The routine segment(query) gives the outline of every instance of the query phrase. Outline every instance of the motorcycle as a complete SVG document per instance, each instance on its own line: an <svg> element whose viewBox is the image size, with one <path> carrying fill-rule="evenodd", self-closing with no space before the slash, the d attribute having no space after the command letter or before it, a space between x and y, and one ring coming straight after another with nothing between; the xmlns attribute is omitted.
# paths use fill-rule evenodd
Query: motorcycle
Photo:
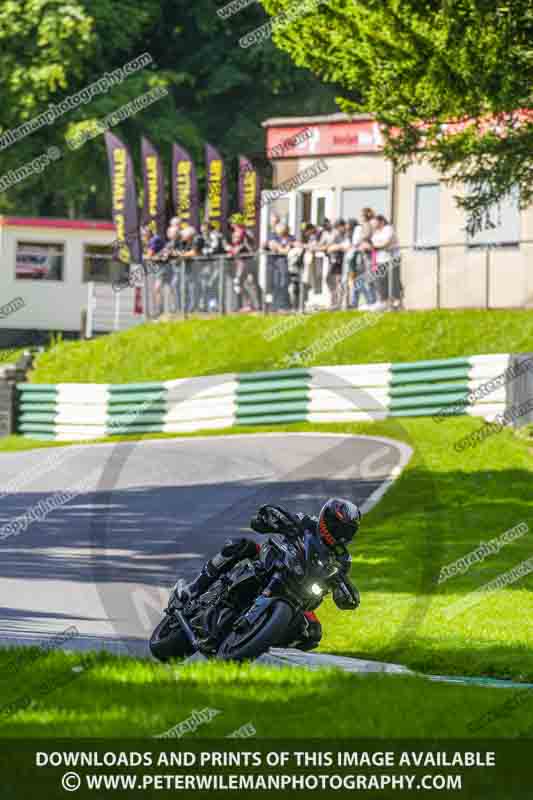
<svg viewBox="0 0 533 800"><path fill-rule="evenodd" d="M270 535L256 560L244 559L220 577L201 595L182 602L174 586L164 618L155 629L150 640L151 653L159 660L166 661L170 658L200 653L208 658L239 661L256 659L271 647L285 647L301 638L303 626L308 624L303 612L315 610L334 587L340 568L332 553L325 546L316 532L302 529L300 521L281 508L274 506L263 506L259 515L252 520L251 526L256 532Z"/></svg>

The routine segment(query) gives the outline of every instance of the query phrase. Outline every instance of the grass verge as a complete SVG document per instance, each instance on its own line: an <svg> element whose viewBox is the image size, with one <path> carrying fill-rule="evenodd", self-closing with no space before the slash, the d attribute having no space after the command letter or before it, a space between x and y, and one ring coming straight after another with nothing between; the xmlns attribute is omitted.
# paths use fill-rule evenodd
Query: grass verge
<svg viewBox="0 0 533 800"><path fill-rule="evenodd" d="M209 708L219 711L212 721L194 732L193 737L222 738L251 722L259 738L301 738L303 733L319 737L328 731L336 737L408 737L433 738L437 729L440 738L482 736L515 737L533 726L533 693L522 690L507 690L432 683L425 679L408 676L353 675L334 670L308 671L252 665L215 664L180 666L166 666L103 654L92 657L56 652L36 660L36 653L25 649L17 658L17 678L6 680L14 654L0 651L0 732L7 737L152 737L162 734L189 717L193 710ZM498 713L498 718L478 731L480 719L490 711ZM503 705L520 692L524 693L514 707Z"/></svg>
<svg viewBox="0 0 533 800"><path fill-rule="evenodd" d="M61 342L39 356L30 380L40 383L76 382L119 383L169 380L182 377L285 368L290 364L304 366L357 363L414 361L485 353L528 352L533 336L533 315L527 311L465 311L461 310L387 314L380 315L351 312L324 312L311 315L283 316L224 317L216 320L193 319L186 322L165 322L147 325L87 342ZM343 329L342 342L328 341L328 336ZM294 354L300 354L296 361L289 361Z"/></svg>

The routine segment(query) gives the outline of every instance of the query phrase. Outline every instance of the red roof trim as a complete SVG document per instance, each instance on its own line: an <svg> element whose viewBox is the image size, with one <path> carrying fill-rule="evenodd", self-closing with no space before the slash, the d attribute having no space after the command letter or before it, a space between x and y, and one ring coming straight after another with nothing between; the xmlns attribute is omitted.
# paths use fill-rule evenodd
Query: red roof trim
<svg viewBox="0 0 533 800"><path fill-rule="evenodd" d="M115 226L112 222L106 221L80 220L45 218L34 218L6 216L0 216L0 226L11 226L28 227L66 229L77 230L96 230L115 231Z"/></svg>

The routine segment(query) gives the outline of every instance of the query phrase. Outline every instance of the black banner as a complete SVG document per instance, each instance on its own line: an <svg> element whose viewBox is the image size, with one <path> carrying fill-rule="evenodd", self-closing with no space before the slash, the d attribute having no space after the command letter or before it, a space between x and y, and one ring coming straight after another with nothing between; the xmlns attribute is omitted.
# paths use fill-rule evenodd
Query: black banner
<svg viewBox="0 0 533 800"><path fill-rule="evenodd" d="M165 187L163 166L159 153L148 139L143 137L142 144L143 185L144 189L143 223L150 226L152 233L157 234L164 240L166 229L165 198Z"/></svg>
<svg viewBox="0 0 533 800"><path fill-rule="evenodd" d="M175 213L183 222L192 225L197 231L199 228L199 199L196 170L195 165L190 155L185 148L178 144L174 144L173 148L172 171L172 189L174 209Z"/></svg>
<svg viewBox="0 0 533 800"><path fill-rule="evenodd" d="M117 259L126 264L141 262L142 252L140 238L136 187L132 160L127 147L114 134L106 132L105 137L112 188L112 217L116 228L117 244Z"/></svg>

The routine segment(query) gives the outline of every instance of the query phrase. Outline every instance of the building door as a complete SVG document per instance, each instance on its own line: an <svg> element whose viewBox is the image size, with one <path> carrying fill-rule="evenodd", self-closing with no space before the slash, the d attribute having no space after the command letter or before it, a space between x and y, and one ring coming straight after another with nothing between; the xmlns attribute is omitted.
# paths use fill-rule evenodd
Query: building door
<svg viewBox="0 0 533 800"><path fill-rule="evenodd" d="M322 226L325 220L328 219L333 223L334 207L334 191L329 188L327 189L315 189L310 192L311 198L310 206L311 212L311 217L310 221L315 225ZM315 307L329 307L331 300L331 293L327 284L328 269L329 265L326 255L316 255L316 284L318 291L311 291L308 300L309 304Z"/></svg>
<svg viewBox="0 0 533 800"><path fill-rule="evenodd" d="M316 189L311 192L311 222L316 225L322 225L326 218L332 221L334 210L334 193L332 189Z"/></svg>

